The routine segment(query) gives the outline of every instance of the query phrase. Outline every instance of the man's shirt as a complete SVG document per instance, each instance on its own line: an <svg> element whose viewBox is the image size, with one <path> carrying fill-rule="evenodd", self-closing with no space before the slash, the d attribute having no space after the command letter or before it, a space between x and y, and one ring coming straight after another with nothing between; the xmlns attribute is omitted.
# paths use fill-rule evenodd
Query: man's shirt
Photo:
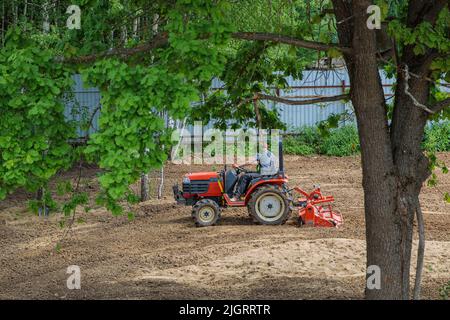
<svg viewBox="0 0 450 320"><path fill-rule="evenodd" d="M273 175L277 173L278 171L278 166L276 162L277 159L275 157L271 152L267 150L267 151L257 154L256 159L258 160L260 167L260 174L263 175Z"/></svg>

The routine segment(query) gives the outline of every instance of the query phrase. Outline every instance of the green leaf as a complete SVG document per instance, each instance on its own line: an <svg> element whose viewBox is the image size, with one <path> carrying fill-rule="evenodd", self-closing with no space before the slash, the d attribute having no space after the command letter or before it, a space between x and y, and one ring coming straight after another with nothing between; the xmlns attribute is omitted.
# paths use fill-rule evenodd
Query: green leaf
<svg viewBox="0 0 450 320"><path fill-rule="evenodd" d="M0 188L0 200L4 200L7 194L7 193L6 189L5 189L1 187Z"/></svg>
<svg viewBox="0 0 450 320"><path fill-rule="evenodd" d="M431 187L435 187L437 184L437 177L435 173L432 173L432 174L427 183L428 186Z"/></svg>
<svg viewBox="0 0 450 320"><path fill-rule="evenodd" d="M444 200L448 203L450 203L450 195L447 191L444 196Z"/></svg>
<svg viewBox="0 0 450 320"><path fill-rule="evenodd" d="M319 24L322 20L323 17L319 14L320 15L314 15L316 16L312 17L311 22L313 24Z"/></svg>
<svg viewBox="0 0 450 320"><path fill-rule="evenodd" d="M331 58L338 58L342 56L342 54L338 49L333 47L333 48L328 49L327 51L327 55Z"/></svg>

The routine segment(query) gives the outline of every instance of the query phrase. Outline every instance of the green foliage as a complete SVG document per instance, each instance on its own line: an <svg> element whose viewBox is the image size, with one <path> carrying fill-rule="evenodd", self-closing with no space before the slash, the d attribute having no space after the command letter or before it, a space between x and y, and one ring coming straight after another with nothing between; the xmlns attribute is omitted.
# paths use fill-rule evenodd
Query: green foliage
<svg viewBox="0 0 450 320"><path fill-rule="evenodd" d="M447 166L446 165L443 161L439 161L434 151L428 151L427 154L428 162L429 162L428 166L431 173L431 175L428 179L427 182L427 186L431 187L435 187L442 193L438 186L438 178L436 173L436 169L437 170L441 169L443 174L448 174L449 171ZM446 193L443 193L443 197L444 201L450 203L450 196L448 192L444 192Z"/></svg>
<svg viewBox="0 0 450 320"><path fill-rule="evenodd" d="M437 152L450 151L450 121L446 121L441 123L435 122L425 128L425 138L423 144L424 149L430 152Z"/></svg>
<svg viewBox="0 0 450 320"><path fill-rule="evenodd" d="M447 191L444 195L444 200L448 203L450 203L450 195Z"/></svg>
<svg viewBox="0 0 450 320"><path fill-rule="evenodd" d="M162 151L163 146L170 146L169 133L164 126L164 121L161 115L166 108L172 117L185 113L191 101L197 98L196 91L180 75L172 74L164 67L156 68L146 68L140 65L130 66L125 63L115 60L105 60L96 64L91 68L84 71L85 79L90 83L105 89L102 95L102 113L99 121L100 131L93 135L86 150L86 154L91 157L100 157L99 164L105 171L99 179L101 186L106 192L103 199L108 208L120 214L120 207L112 203L130 194L128 186L139 178L140 174L160 166L167 158L166 153Z"/></svg>
<svg viewBox="0 0 450 320"><path fill-rule="evenodd" d="M288 154L306 155L317 154L321 154L331 156L347 156L357 154L359 151L359 141L356 127L352 125L348 125L333 129L331 129L325 136L318 127L305 127L297 130L295 135L286 137L283 141L284 151Z"/></svg>
<svg viewBox="0 0 450 320"><path fill-rule="evenodd" d="M431 84L429 103L431 104L449 97L448 92L444 92L441 87L436 84L444 81L450 82L450 45L448 29L450 22L450 12L448 6L444 7L439 13L436 22L432 25L429 21L424 21L418 24L414 27L409 27L405 24L408 1L397 0L390 3L390 8L395 18L390 21L388 25L388 32L395 40L401 57L404 48L411 45L415 54L419 60L421 56L429 56L432 52L436 55L431 64L431 75L428 77L436 82ZM450 119L450 108L443 108L445 109L429 117L433 120ZM385 68L392 77L397 70L393 63L389 63Z"/></svg>
<svg viewBox="0 0 450 320"><path fill-rule="evenodd" d="M338 128L334 127L334 116L330 121L321 122L317 127L307 127L299 128L293 131L293 135L285 137L283 141L284 145L284 151L288 154L304 155L319 154L334 156L347 156L359 153L360 149L357 128L352 125L342 126ZM428 156L432 165L431 171L438 167L442 169L443 173L447 173L448 170L444 163L439 163L434 152L450 151L450 122L446 121L439 123L435 122L426 127L423 145L423 149L428 152ZM435 179L436 175L434 173L427 183L431 186L435 186Z"/></svg>
<svg viewBox="0 0 450 320"><path fill-rule="evenodd" d="M284 146L284 152L287 154L302 155L304 156L314 154L316 151L316 149L310 145L304 144L299 143L294 137L290 136L288 136L283 140Z"/></svg>
<svg viewBox="0 0 450 320"><path fill-rule="evenodd" d="M427 48L431 48L443 53L447 53L450 49L450 45L448 41L447 34L448 23L450 20L450 14L448 8L444 8L440 14L437 22L435 26L431 25L427 20L423 22L413 29L407 27L398 19L394 20L389 23L389 31L391 35L395 37L398 42L404 45L414 45L414 52L416 55L425 54Z"/></svg>
<svg viewBox="0 0 450 320"><path fill-rule="evenodd" d="M34 192L42 188L46 190L43 199L30 201L30 207L37 210L42 206L61 209L65 215L74 214L78 205L87 205L87 196L72 185L70 181L60 181L55 190L59 196L71 195L60 207L51 200L51 191L46 188L49 180L57 173L70 167L76 159L80 161L86 157L104 169L99 179L102 191L96 202L104 205L116 215L122 212L120 201L137 202L129 187L141 174L162 165L166 159L170 144L170 130L166 129L162 115L166 114L174 119L184 118L188 113L191 102L199 100L200 93L210 84L212 78L222 72L226 61L224 53L232 26L224 15L228 5L227 1L180 0L175 2L155 1L149 6L140 1L81 1L82 23L80 30L68 30L65 26L65 15L55 8L55 19L61 27L52 26L49 32L42 32L42 20L36 20L34 25L23 23L8 28L7 40L0 52L0 110L2 114L0 125L0 199L21 186ZM101 88L102 106L99 132L89 137L88 148L74 148L68 143L75 138L75 126L85 131L89 116L80 111L78 123L69 123L64 116L64 99L68 99L72 84L71 75L81 71L86 83ZM159 16L158 29L168 35L169 44L146 55L122 56L117 59L102 59L90 66L77 65L73 69L68 63L59 63L74 56L95 54L113 47L132 47L145 44L154 36L152 27L145 18ZM129 37L130 28L138 17L143 24L140 33Z"/></svg>
<svg viewBox="0 0 450 320"><path fill-rule="evenodd" d="M4 198L7 194L21 187L29 191L35 192L39 189L46 186L50 178L60 170L68 168L72 164L73 156L73 149L68 143L70 139L74 137L74 125L67 122L64 116L64 101L67 97L65 93L70 91L72 83L70 69L63 65L54 63L52 52L33 40L25 37L18 28L11 28L8 32L5 46L0 51L0 111L1 115L0 128L0 200Z"/></svg>
<svg viewBox="0 0 450 320"><path fill-rule="evenodd" d="M330 156L348 156L353 155L359 153L359 142L358 133L356 127L351 125L350 125L335 129L332 129L329 135L325 137L321 145L320 149L321 153Z"/></svg>
<svg viewBox="0 0 450 320"><path fill-rule="evenodd" d="M224 58L219 51L230 27L220 19L221 6L210 7L209 1L179 1L168 12L169 22L163 27L169 34L170 47L159 52L157 64L132 64L114 59L102 60L83 71L84 80L91 85L102 88L102 110L99 122L100 131L92 136L85 153L92 160L99 157L98 164L104 170L99 179L103 191L98 199L98 203L104 205L115 214L122 214L122 207L117 203L121 200L137 201L129 185L137 180L142 172L147 172L161 166L166 160L171 143L170 138L170 130L166 128L162 114L167 113L171 118L179 119L186 116L193 101L198 101L201 89L211 82L212 77L222 71ZM209 41L199 40L198 36L208 32L213 35ZM185 17L187 13L197 18L187 23Z"/></svg>
<svg viewBox="0 0 450 320"><path fill-rule="evenodd" d="M40 209L42 210L57 211L59 208L58 204L53 198L51 194L48 190L45 190L45 191L42 196L42 199L38 200L37 199L33 199L28 201L28 206L31 211L35 214L37 215L38 214Z"/></svg>
<svg viewBox="0 0 450 320"><path fill-rule="evenodd" d="M283 148L284 152L288 154L305 155L317 154L319 151L320 144L322 141L322 137L317 127L304 127L293 130L293 135L285 137L283 140Z"/></svg>
<svg viewBox="0 0 450 320"><path fill-rule="evenodd" d="M62 181L56 188L56 194L71 197L61 205L54 203L47 182L57 173L86 158L103 168L99 178L102 189L97 201L116 214L122 213L122 201L135 202L137 198L129 188L140 174L163 165L170 146L170 130L165 127L162 115L166 114L173 119L204 120L217 119L216 127L257 126L255 109L252 99L255 93L274 94L274 90L286 88L285 76L301 79L303 70L325 53L268 42L231 40L229 35L234 31L274 32L301 39L337 43L334 17L330 13L331 1L265 0L222 1L205 0L105 1L84 0L73 3L80 5L82 13L81 30L65 29L66 7L73 2L61 1L50 13L51 28L49 32L42 32L42 16L39 2L28 8L33 13L13 21L7 20L7 37L0 50L0 198L22 187L29 191L45 190L43 199L30 201L30 207L38 209L44 205L56 209L61 208L66 215L74 214L79 205L88 208L87 197L70 181ZM388 26L395 35L400 57L405 46L413 45L418 56L431 48L440 54L432 63L432 79L449 79L448 37L449 9L443 9L435 26L425 22L413 28L406 28L407 1L399 0L392 1L378 0L384 17L395 16ZM316 153L341 156L357 153L359 149L356 129L352 127L338 128L339 116L334 116L319 124L318 128L301 130L300 135L285 139L285 151L302 155ZM74 148L68 143L75 138L75 126L86 131L89 117L83 110L78 110L78 123L69 123L64 116L64 101L70 99L71 75L82 71L86 83L100 88L102 96L100 132L88 137L88 146ZM110 49L142 48L151 44L155 35L153 20L158 17L158 33L167 35L169 43L155 49L133 54L119 54L112 57L104 53ZM428 128L424 148L433 151L448 150L448 127ZM257 103L263 127L284 128L276 109ZM208 87L215 76L227 83L221 91L211 92ZM96 62L69 64L70 58L84 55L95 56ZM429 103L444 99L448 96L434 85ZM14 12L15 1L5 4L7 14ZM325 54L331 57L341 56L338 50L330 49ZM450 116L447 108L432 119ZM192 107L191 102L204 98L206 103ZM139 30L134 32L135 21L139 21ZM397 69L391 68L389 73L394 74Z"/></svg>
<svg viewBox="0 0 450 320"><path fill-rule="evenodd" d="M447 283L442 286L439 290L439 294L442 300L448 300L450 296L450 281L447 282Z"/></svg>
<svg viewBox="0 0 450 320"><path fill-rule="evenodd" d="M213 92L205 92L206 98L206 103L195 106L190 115L191 121L201 120L205 123L214 119L216 128L226 129L231 121L234 128L243 126L252 127L258 127L254 102L252 98L256 93L265 92L267 87L286 88L287 84L285 78L285 73L295 73L295 76L301 78L301 71L304 67L302 60L290 57L286 54L279 55L275 58L271 56L270 49L273 45L260 42L244 44L230 57L219 77L226 84L220 90ZM268 108L266 104L257 102L263 128L284 128L284 124L279 119L277 110ZM280 71L284 68L285 72L274 72L275 69Z"/></svg>
<svg viewBox="0 0 450 320"><path fill-rule="evenodd" d="M256 42L231 42L227 50L227 62L222 73L215 75L226 84L219 92L212 92L208 90L204 92L206 103L194 107L190 117L192 121L200 120L206 122L213 120L215 127L225 129L232 123L233 128L242 126L251 127L257 127L256 113L252 98L257 93L274 94L273 89L282 89L287 87L286 76L291 76L297 79L301 79L303 70L317 58L317 54L312 51L275 43L254 41ZM306 40L316 40L329 42L337 40L332 25L333 19L330 15L322 14L322 9L331 9L330 1L312 1L308 3L301 1L286 1L280 0L270 1L260 0L254 1L244 0L237 2L231 2L230 7L225 16L240 31L254 30L270 32L276 32ZM261 119L262 127L284 129L284 125L280 120L276 109L266 107L270 104L259 103L258 107ZM311 21L315 15L320 15L317 28L312 25ZM329 50L328 55L337 57L341 54L335 50Z"/></svg>

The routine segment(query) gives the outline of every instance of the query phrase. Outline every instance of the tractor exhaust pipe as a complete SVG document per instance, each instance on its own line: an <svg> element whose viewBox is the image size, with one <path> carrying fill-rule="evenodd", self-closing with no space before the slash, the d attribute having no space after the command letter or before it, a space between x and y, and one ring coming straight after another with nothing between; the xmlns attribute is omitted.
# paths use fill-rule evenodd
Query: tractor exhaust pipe
<svg viewBox="0 0 450 320"><path fill-rule="evenodd" d="M283 178L284 178L284 165L283 152L282 137L280 134L279 139L279 171Z"/></svg>

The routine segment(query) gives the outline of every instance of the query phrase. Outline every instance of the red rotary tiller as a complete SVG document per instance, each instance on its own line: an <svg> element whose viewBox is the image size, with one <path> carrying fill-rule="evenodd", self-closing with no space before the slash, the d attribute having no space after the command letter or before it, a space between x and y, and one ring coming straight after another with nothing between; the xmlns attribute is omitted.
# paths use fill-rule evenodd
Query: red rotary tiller
<svg viewBox="0 0 450 320"><path fill-rule="evenodd" d="M343 224L343 219L342 214L332 209L331 202L334 202L334 196L325 196L321 194L320 186L314 186L314 189L310 194L298 187L294 187L292 190L304 196L302 198L298 198L298 200L293 202L294 206L300 207L298 214L298 220L300 225L309 225L323 227L338 227Z"/></svg>

